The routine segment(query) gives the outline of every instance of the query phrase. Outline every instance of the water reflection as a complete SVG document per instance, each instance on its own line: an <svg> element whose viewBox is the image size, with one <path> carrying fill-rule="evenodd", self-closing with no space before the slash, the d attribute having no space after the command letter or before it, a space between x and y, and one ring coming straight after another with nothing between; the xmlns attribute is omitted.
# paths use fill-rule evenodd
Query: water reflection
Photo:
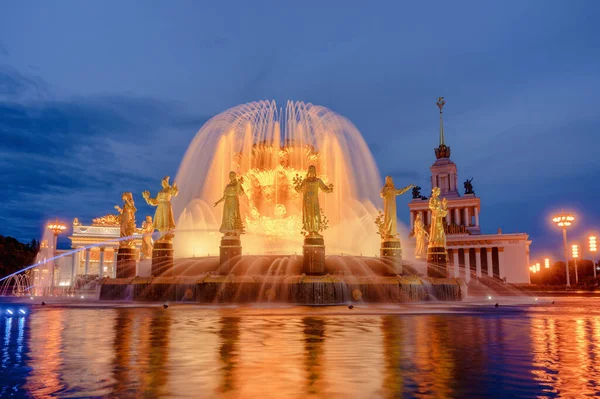
<svg viewBox="0 0 600 399"><path fill-rule="evenodd" d="M26 317L4 317L0 326L0 397L20 396L19 389L35 397L191 397L196 398L229 397L395 397L410 396L422 398L487 397L568 397L600 395L600 313L596 301L579 307L541 307L489 313L453 314L325 314L310 308L294 308L283 312L276 309L214 309L181 307L96 309L54 308L34 310Z"/></svg>
<svg viewBox="0 0 600 399"><path fill-rule="evenodd" d="M310 317L306 317L302 319L304 339L303 337L306 356L304 361L306 374L306 392L309 394L317 394L321 389L319 384L323 370L323 358L325 335L325 322L322 318Z"/></svg>
<svg viewBox="0 0 600 399"><path fill-rule="evenodd" d="M219 356L221 363L222 381L218 391L223 393L231 391L236 389L235 378L234 374L237 363L237 346L240 334L239 326L240 322L240 317L221 317L220 324L219 336L222 342L219 351Z"/></svg>

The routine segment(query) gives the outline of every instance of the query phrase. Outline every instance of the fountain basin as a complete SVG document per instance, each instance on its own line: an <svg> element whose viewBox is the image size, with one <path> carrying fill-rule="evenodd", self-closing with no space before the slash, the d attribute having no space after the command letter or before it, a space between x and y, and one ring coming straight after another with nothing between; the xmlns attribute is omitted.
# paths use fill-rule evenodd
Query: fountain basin
<svg viewBox="0 0 600 399"><path fill-rule="evenodd" d="M336 276L332 275L316 276L297 275L287 276L243 276L206 274L195 278L185 277L160 277L150 278L138 277L131 279L104 279L101 283L100 300L128 300L148 302L161 302L168 301L206 303L246 303L255 302L290 303L304 305L334 305L355 302L373 303L377 302L400 303L434 300L461 301L466 294L460 279L426 278L414 276Z"/></svg>

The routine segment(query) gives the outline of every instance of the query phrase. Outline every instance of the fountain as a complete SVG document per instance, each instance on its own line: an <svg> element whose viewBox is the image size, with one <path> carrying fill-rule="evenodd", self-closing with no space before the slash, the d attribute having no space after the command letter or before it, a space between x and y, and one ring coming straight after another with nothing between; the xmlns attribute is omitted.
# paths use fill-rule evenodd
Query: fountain
<svg viewBox="0 0 600 399"><path fill-rule="evenodd" d="M157 209L154 219L148 218L144 226L143 258L135 271L133 237L136 210L132 193L122 193L123 207L116 207L121 231L115 278L96 278L100 300L189 301L204 303L278 302L305 304L336 304L350 302L402 302L432 299L460 301L466 292L460 280L445 278L445 266L403 254L400 237L407 237L407 229L397 225L395 198L414 186L396 189L390 176L381 190L381 179L373 158L361 134L350 121L326 108L301 102L288 102L284 111L270 100L237 106L210 119L198 132L189 146L174 180L170 184L168 175L162 181L162 188L153 199L148 190L141 193L145 201ZM40 295L47 294L47 280L29 284ZM53 257L42 250L39 255L50 259L34 269L52 267ZM143 276L141 263L151 264L151 276ZM433 270L438 270L435 278L423 276ZM23 281L10 283L22 290ZM153 241L151 236L154 229L160 232ZM384 212L378 210L383 201Z"/></svg>
<svg viewBox="0 0 600 399"><path fill-rule="evenodd" d="M104 279L100 299L162 300L208 302L288 302L306 304L333 304L351 301L380 302L400 302L431 299L456 300L462 298L460 281L452 279L421 277L416 269L426 269L424 262L403 263L400 243L393 223L394 232L385 237L385 245L393 241L393 250L386 250L377 221L381 178L373 158L361 134L350 121L326 108L301 102L288 102L284 111L271 101L262 101L237 106L212 118L198 132L188 148L173 184L175 194L170 198L176 227L171 233L161 229L161 236L172 242L174 257L163 269L154 271L152 277ZM317 227L303 220L303 202L318 198L312 215ZM216 206L226 198L229 189L233 205ZM307 181L314 181L317 188L307 195ZM329 194L318 194L319 186Z"/></svg>

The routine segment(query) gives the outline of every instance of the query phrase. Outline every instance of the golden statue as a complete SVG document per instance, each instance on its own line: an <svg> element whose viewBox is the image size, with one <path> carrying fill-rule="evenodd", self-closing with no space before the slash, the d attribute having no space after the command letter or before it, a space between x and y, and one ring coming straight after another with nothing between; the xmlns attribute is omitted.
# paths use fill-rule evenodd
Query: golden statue
<svg viewBox="0 0 600 399"><path fill-rule="evenodd" d="M383 199L384 205L384 210L383 223L381 227L383 235L380 233L382 240L387 240L394 239L398 236L397 227L396 198L396 196L403 194L415 186L413 185L409 185L401 189L396 189L391 176L386 176L385 180L385 184L382 189L380 194Z"/></svg>
<svg viewBox="0 0 600 399"><path fill-rule="evenodd" d="M133 236L135 232L135 214L136 210L131 192L124 192L122 195L122 199L124 203L122 208L116 204L115 209L119 212L120 238L121 236L120 247L131 247L135 245L134 243Z"/></svg>
<svg viewBox="0 0 600 399"><path fill-rule="evenodd" d="M318 195L319 189L327 193L333 192L333 184L326 185L317 175L315 166L311 165L308 169L307 175L303 180L298 176L294 177L295 191L303 193L302 210L303 233L308 237L321 237L320 232L326 228L326 224L321 217L321 209L319 203Z"/></svg>
<svg viewBox="0 0 600 399"><path fill-rule="evenodd" d="M141 251L145 258L149 259L152 258L152 251L154 243L152 237L154 231L154 227L152 221L152 216L146 216L146 220L142 224L141 232L142 236L142 247Z"/></svg>
<svg viewBox="0 0 600 399"><path fill-rule="evenodd" d="M154 228L158 230L161 234L161 235L158 241L165 242L170 242L174 235L173 230L175 229L175 225L173 213L170 201L172 197L177 196L178 190L176 183L169 185L169 176L166 176L162 181L162 190L159 191L156 198L150 198L150 194L149 191L145 191L141 194L148 204L152 206L157 206L154 218Z"/></svg>
<svg viewBox="0 0 600 399"><path fill-rule="evenodd" d="M432 194L429 203L429 208L431 211L431 223L429 237L429 248L446 248L446 237L443 224L443 220L447 215L447 200L445 197L441 202L439 198L440 192L440 187L434 187L432 190Z"/></svg>
<svg viewBox="0 0 600 399"><path fill-rule="evenodd" d="M425 246L426 240L430 237L426 230L422 218L421 213L417 213L416 219L414 223L414 236L416 240L415 251L415 258L423 258L426 254L426 244Z"/></svg>
<svg viewBox="0 0 600 399"><path fill-rule="evenodd" d="M244 226L241 217L239 202L239 196L244 195L244 191L242 186L243 180L242 178L238 179L235 172L231 171L229 175L230 182L225 187L222 198L214 203L215 208L220 203L224 201L224 206L223 210L222 223L219 231L226 236L238 236L244 233Z"/></svg>

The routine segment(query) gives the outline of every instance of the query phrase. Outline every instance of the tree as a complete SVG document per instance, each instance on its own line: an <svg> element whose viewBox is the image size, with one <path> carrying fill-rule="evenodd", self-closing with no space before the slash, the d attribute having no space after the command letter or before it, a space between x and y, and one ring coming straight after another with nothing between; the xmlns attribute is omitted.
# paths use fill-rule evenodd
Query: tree
<svg viewBox="0 0 600 399"><path fill-rule="evenodd" d="M37 254L39 250L39 241L34 239L28 243L22 243L12 237L5 237L0 235L0 278L15 272L34 263Z"/></svg>

